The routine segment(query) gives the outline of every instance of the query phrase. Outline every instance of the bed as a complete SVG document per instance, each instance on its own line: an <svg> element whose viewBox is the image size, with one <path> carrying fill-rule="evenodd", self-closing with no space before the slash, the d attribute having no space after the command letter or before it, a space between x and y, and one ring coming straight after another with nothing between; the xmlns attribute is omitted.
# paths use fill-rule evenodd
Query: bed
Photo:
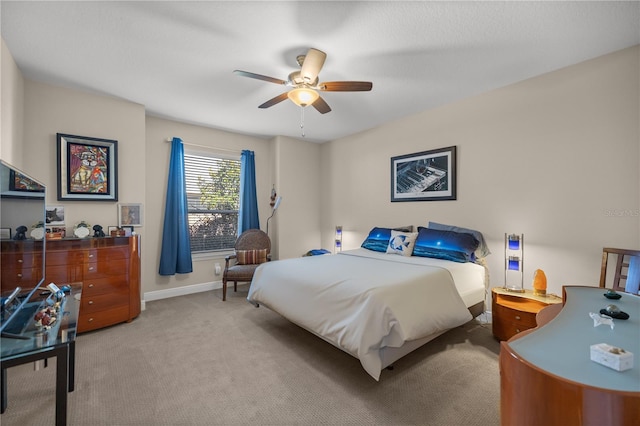
<svg viewBox="0 0 640 426"><path fill-rule="evenodd" d="M380 249L373 250L365 242L361 248L341 252L335 255L312 256L267 262L259 266L254 275L247 298L250 303L266 307L360 360L365 371L378 381L381 371L398 359L447 331L465 323L483 311L485 296L485 269L481 264L425 256L401 255Z"/></svg>

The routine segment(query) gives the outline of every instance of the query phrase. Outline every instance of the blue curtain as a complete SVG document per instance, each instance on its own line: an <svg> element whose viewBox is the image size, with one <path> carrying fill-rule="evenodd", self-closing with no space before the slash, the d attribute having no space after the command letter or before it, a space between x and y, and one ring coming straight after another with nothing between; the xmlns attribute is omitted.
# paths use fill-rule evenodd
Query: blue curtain
<svg viewBox="0 0 640 426"><path fill-rule="evenodd" d="M189 273L193 271L190 244L186 186L184 164L184 148L181 139L174 137L172 143L167 190L159 272L160 275L174 275L178 273Z"/></svg>
<svg viewBox="0 0 640 426"><path fill-rule="evenodd" d="M238 223L238 235L249 229L260 229L258 211L256 185L254 152L249 150L243 150L241 156L240 187L240 199Z"/></svg>

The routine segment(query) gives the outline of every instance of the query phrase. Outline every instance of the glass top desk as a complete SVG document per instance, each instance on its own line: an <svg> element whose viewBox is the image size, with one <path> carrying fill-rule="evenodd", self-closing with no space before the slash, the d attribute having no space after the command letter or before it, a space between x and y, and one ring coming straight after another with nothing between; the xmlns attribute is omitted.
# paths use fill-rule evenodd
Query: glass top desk
<svg viewBox="0 0 640 426"><path fill-rule="evenodd" d="M70 284L71 290L64 298L56 321L50 329L41 331L36 328L35 321L31 320L25 331L20 334L27 339L6 338L2 337L0 346L1 358L1 411L3 414L7 406L7 380L6 369L15 366L35 361L56 357L56 426L66 425L67 411L67 392L74 391L75 349L76 331L82 285L81 283ZM42 292L47 291L43 287ZM43 295L43 300L47 297Z"/></svg>
<svg viewBox="0 0 640 426"><path fill-rule="evenodd" d="M505 422L515 421L521 424L571 424L572 419L577 419L580 424L625 424L630 420L640 420L640 296L620 292L622 299L610 300L604 297L606 289L595 287L563 286L564 306L554 319L526 335L517 335L507 342L502 342L500 356L502 417ZM625 371L617 371L590 360L590 345L606 343L633 353L634 359L633 368ZM595 326L589 312L597 313L608 304L614 304L631 316L626 320L614 320L614 329L607 325Z"/></svg>

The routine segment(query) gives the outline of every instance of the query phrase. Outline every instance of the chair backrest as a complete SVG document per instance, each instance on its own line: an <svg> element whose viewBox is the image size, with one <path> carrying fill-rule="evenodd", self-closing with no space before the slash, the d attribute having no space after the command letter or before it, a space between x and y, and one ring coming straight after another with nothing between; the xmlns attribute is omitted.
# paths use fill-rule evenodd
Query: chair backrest
<svg viewBox="0 0 640 426"><path fill-rule="evenodd" d="M269 254L271 247L271 243L270 239L266 233L258 229L250 229L245 231L238 237L234 246L236 250L250 250L267 249L267 254Z"/></svg>
<svg viewBox="0 0 640 426"><path fill-rule="evenodd" d="M612 248L605 247L603 250L600 281L599 287L604 288L610 288L616 291L625 291L638 294L640 283L640 250L636 250ZM615 259L615 267L609 266L609 256ZM612 269L613 275L613 279L607 277L608 269Z"/></svg>

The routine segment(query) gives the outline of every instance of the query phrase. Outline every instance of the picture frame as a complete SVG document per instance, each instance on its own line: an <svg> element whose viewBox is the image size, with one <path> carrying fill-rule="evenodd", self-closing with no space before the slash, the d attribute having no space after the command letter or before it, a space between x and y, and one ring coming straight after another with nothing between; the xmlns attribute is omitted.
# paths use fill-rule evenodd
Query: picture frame
<svg viewBox="0 0 640 426"><path fill-rule="evenodd" d="M143 205L140 203L118 203L118 227L141 227L143 223Z"/></svg>
<svg viewBox="0 0 640 426"><path fill-rule="evenodd" d="M391 157L391 202L456 200L457 194L456 181L457 171L456 146L448 147Z"/></svg>
<svg viewBox="0 0 640 426"><path fill-rule="evenodd" d="M0 228L0 239L3 240L8 240L12 238L11 228Z"/></svg>
<svg viewBox="0 0 640 426"><path fill-rule="evenodd" d="M117 148L117 141L113 140L57 133L57 185L58 189L57 200L62 201L118 201Z"/></svg>
<svg viewBox="0 0 640 426"><path fill-rule="evenodd" d="M65 211L64 206L59 205L55 206L48 206L48 204L45 208L46 215L45 216L45 221L47 226L64 226L65 222Z"/></svg>
<svg viewBox="0 0 640 426"><path fill-rule="evenodd" d="M107 235L113 237L127 236L126 235L126 227L112 226L108 226L108 231ZM132 227L129 228L133 229Z"/></svg>
<svg viewBox="0 0 640 426"><path fill-rule="evenodd" d="M46 226L46 235L47 239L62 239L66 238L66 227L64 226Z"/></svg>

